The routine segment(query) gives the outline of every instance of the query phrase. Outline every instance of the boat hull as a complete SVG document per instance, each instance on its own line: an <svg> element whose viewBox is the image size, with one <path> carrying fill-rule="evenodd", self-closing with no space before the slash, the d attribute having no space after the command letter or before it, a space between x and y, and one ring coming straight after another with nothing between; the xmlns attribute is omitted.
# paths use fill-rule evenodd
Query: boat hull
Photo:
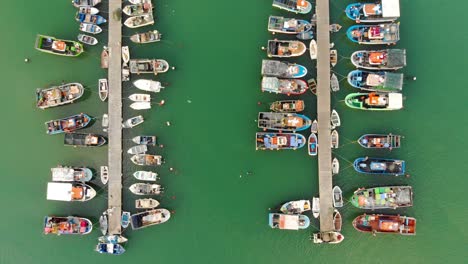
<svg viewBox="0 0 468 264"><path fill-rule="evenodd" d="M388 215L378 214L368 215L364 214L357 217L353 220L353 226L357 231L362 232L375 234L376 233L392 234L407 235L416 235L416 219L412 217L401 216L397 215Z"/></svg>
<svg viewBox="0 0 468 264"><path fill-rule="evenodd" d="M299 41L281 40L269 40L268 42L267 53L268 57L297 57L303 55L306 51L307 50L305 44Z"/></svg>
<svg viewBox="0 0 468 264"><path fill-rule="evenodd" d="M301 112L305 109L305 104L303 100L283 100L281 101L276 101L270 104L270 110L275 112L288 113L292 113Z"/></svg>
<svg viewBox="0 0 468 264"><path fill-rule="evenodd" d="M256 150L281 150L290 149L295 150L301 148L305 145L306 141L305 137L303 135L295 133L271 133L258 132L256 135Z"/></svg>
<svg viewBox="0 0 468 264"><path fill-rule="evenodd" d="M311 204L310 200L300 200L296 201L291 201L286 203L281 206L280 211L285 214L302 214L303 212L310 211L311 209Z"/></svg>
<svg viewBox="0 0 468 264"><path fill-rule="evenodd" d="M378 3L352 3L347 6L345 10L346 16L350 19L355 21L358 23L372 23L391 22L396 21L399 17L399 3L398 6L398 13L392 16L383 15L381 1L376 2ZM377 8L379 10L373 14L367 14L366 10L372 10Z"/></svg>
<svg viewBox="0 0 468 264"><path fill-rule="evenodd" d="M91 233L93 226L92 222L89 219L85 218L72 216L64 217L46 216L44 219L44 234L67 235L85 235Z"/></svg>
<svg viewBox="0 0 468 264"><path fill-rule="evenodd" d="M310 223L310 219L305 215L292 215L288 214L270 213L269 216L269 224L271 228L275 229L290 230L294 230L305 229L309 227Z"/></svg>
<svg viewBox="0 0 468 264"><path fill-rule="evenodd" d="M311 3L307 1L297 0L274 0L272 5L277 8L285 10L289 12L290 12L298 14L305 14L309 13L312 9L312 5Z"/></svg>
<svg viewBox="0 0 468 264"><path fill-rule="evenodd" d="M64 144L68 146L92 147L97 147L105 145L107 142L106 138L104 136L96 134L73 133L66 133L64 139Z"/></svg>
<svg viewBox="0 0 468 264"><path fill-rule="evenodd" d="M36 39L35 48L40 51L51 54L62 56L72 57L76 57L82 54L84 50L84 48L82 44L76 41L58 39L54 37L42 35L38 34Z"/></svg>
<svg viewBox="0 0 468 264"><path fill-rule="evenodd" d="M284 113L264 112L260 112L258 116L258 127L265 130L267 129L272 130L293 132L300 131L308 129L311 125L312 121L307 117L303 115L295 113Z"/></svg>
<svg viewBox="0 0 468 264"><path fill-rule="evenodd" d="M171 213L166 209L154 209L148 211L135 214L134 213L131 217L131 225L133 230L136 230L156 225L165 223L166 222L170 219L171 215Z"/></svg>
<svg viewBox="0 0 468 264"><path fill-rule="evenodd" d="M380 209L396 209L402 207L409 207L413 205L413 192L411 186L385 186L383 187L376 187L367 189L363 188L356 190L350 200L353 205L358 208L363 209L371 210Z"/></svg>
<svg viewBox="0 0 468 264"><path fill-rule="evenodd" d="M362 147L372 149L387 149L400 148L401 144L401 136L399 135L385 134L365 134L358 139L358 142Z"/></svg>
<svg viewBox="0 0 468 264"><path fill-rule="evenodd" d="M386 23L388 24L372 25L355 25L350 27L347 31L347 37L353 42L365 45L376 45L391 44L395 44L399 41L400 37L399 32L399 23Z"/></svg>
<svg viewBox="0 0 468 264"><path fill-rule="evenodd" d="M353 52L351 56L351 61L353 65L359 68L370 70L395 70L400 69L406 66L406 50L396 49L387 49L385 50L361 50Z"/></svg>
<svg viewBox="0 0 468 264"><path fill-rule="evenodd" d="M60 119L55 120L51 120L45 123L46 129L46 133L50 135L51 135L68 132L73 132L77 130L82 129L88 126L88 125L92 119L89 115L83 113L81 114L75 115L68 117Z"/></svg>
<svg viewBox="0 0 468 264"><path fill-rule="evenodd" d="M355 160L353 165L355 170L360 173L367 174L376 174L389 175L400 176L405 174L405 161L401 160L390 159L374 158L369 158L358 158Z"/></svg>
<svg viewBox="0 0 468 264"><path fill-rule="evenodd" d="M345 98L345 104L349 107L354 109L374 111L386 111L399 110L403 108L403 99L402 94L398 93L386 93L372 92L370 93L354 93L348 94Z"/></svg>

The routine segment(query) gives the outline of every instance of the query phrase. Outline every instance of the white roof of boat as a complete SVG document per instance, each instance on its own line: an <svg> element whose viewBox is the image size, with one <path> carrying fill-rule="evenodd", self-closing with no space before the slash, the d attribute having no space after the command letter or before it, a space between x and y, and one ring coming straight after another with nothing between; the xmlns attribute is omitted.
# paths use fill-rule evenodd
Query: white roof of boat
<svg viewBox="0 0 468 264"><path fill-rule="evenodd" d="M399 109L403 108L403 98L401 93L390 93L388 94L389 102L389 108L394 109Z"/></svg>
<svg viewBox="0 0 468 264"><path fill-rule="evenodd" d="M382 16L385 17L400 17L400 5L399 0L382 0Z"/></svg>
<svg viewBox="0 0 468 264"><path fill-rule="evenodd" d="M299 228L299 215L280 215L280 228L284 229L293 230L298 230Z"/></svg>
<svg viewBox="0 0 468 264"><path fill-rule="evenodd" d="M71 201L72 197L72 184L70 183L66 183L50 182L48 183L47 192L47 200L67 201Z"/></svg>
<svg viewBox="0 0 468 264"><path fill-rule="evenodd" d="M52 173L52 180L55 181L66 181L73 180L74 178L74 169L70 168L62 168L56 167L58 168L53 168L51 169Z"/></svg>

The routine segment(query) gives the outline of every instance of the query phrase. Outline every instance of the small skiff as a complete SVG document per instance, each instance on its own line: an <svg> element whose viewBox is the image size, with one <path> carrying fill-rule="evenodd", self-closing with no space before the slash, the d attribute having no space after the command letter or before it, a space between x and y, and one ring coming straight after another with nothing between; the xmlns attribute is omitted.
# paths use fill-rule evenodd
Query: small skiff
<svg viewBox="0 0 468 264"><path fill-rule="evenodd" d="M151 103L149 102L135 102L131 104L130 107L131 108L135 110L144 110L151 109Z"/></svg>
<svg viewBox="0 0 468 264"><path fill-rule="evenodd" d="M136 179L144 181L154 181L158 180L158 174L154 172L150 171L135 171L133 175ZM143 145L143 146L147 147L144 145Z"/></svg>
<svg viewBox="0 0 468 264"><path fill-rule="evenodd" d="M330 231L331 232L326 232L314 233L313 236L313 242L316 244L323 244L321 243L330 244L337 244L341 243L344 239L344 237L340 232Z"/></svg>
<svg viewBox="0 0 468 264"><path fill-rule="evenodd" d="M106 235L108 231L108 225L107 212L104 212L100 217L99 219L100 229L103 235Z"/></svg>
<svg viewBox="0 0 468 264"><path fill-rule="evenodd" d="M334 129L331 133L331 148L338 148L339 144L339 135L337 131L335 130Z"/></svg>
<svg viewBox="0 0 468 264"><path fill-rule="evenodd" d="M78 8L84 6L91 6L89 7L95 6L100 3L101 3L101 0L72 0L72 4L76 7Z"/></svg>
<svg viewBox="0 0 468 264"><path fill-rule="evenodd" d="M336 129L335 128L340 126L341 125L341 121L339 116L336 110L334 108L331 113L331 121L332 129Z"/></svg>
<svg viewBox="0 0 468 264"><path fill-rule="evenodd" d="M144 120L143 116L139 115L134 117L133 117L126 120L123 124L123 128L132 128L144 122Z"/></svg>
<svg viewBox="0 0 468 264"><path fill-rule="evenodd" d="M84 6L79 6L78 12L84 14L86 14L95 15L99 13L99 10L97 8L87 5L82 5Z"/></svg>
<svg viewBox="0 0 468 264"><path fill-rule="evenodd" d="M340 24L332 24L329 26L330 32L335 33L339 31L342 27Z"/></svg>
<svg viewBox="0 0 468 264"><path fill-rule="evenodd" d="M314 78L307 80L309 90L313 93L312 94L316 95L317 93L317 84L315 79Z"/></svg>
<svg viewBox="0 0 468 264"><path fill-rule="evenodd" d="M311 133L311 134L308 139L308 154L311 156L316 156L318 152L318 150L317 137L315 133Z"/></svg>
<svg viewBox="0 0 468 264"><path fill-rule="evenodd" d="M151 100L151 95L149 94L133 94L128 97L131 101L136 102L150 102Z"/></svg>
<svg viewBox="0 0 468 264"><path fill-rule="evenodd" d="M115 244L124 243L128 241L128 239L120 235L108 235L106 236L102 236L98 238L98 241L101 243L108 243Z"/></svg>
<svg viewBox="0 0 468 264"><path fill-rule="evenodd" d="M133 83L135 86L137 88L144 91L155 92L155 93L160 92L161 89L165 87L162 87L160 82L146 79L140 79L133 82Z"/></svg>
<svg viewBox="0 0 468 264"><path fill-rule="evenodd" d="M333 68L334 67L335 67L338 61L338 54L336 49L332 49L331 51L330 49L330 62Z"/></svg>
<svg viewBox="0 0 468 264"><path fill-rule="evenodd" d="M100 253L103 254L116 255L120 255L124 253L125 251L124 247L119 244L107 243L98 243L100 244L96 245L95 251Z"/></svg>
<svg viewBox="0 0 468 264"><path fill-rule="evenodd" d="M131 36L130 39L132 42L137 43L143 44L148 43L157 42L161 40L161 35L157 30L154 30L143 33L138 33Z"/></svg>
<svg viewBox="0 0 468 264"><path fill-rule="evenodd" d="M130 222L131 213L126 211L123 211L122 213L121 220L121 224L122 228L127 228L129 226Z"/></svg>
<svg viewBox="0 0 468 264"><path fill-rule="evenodd" d="M80 23L79 30L83 32L94 34L98 34L102 32L102 28L97 25L92 24L88 23Z"/></svg>
<svg viewBox="0 0 468 264"><path fill-rule="evenodd" d="M143 183L135 183L129 187L129 190L133 193L137 195L160 195L163 190L161 186L157 184Z"/></svg>
<svg viewBox="0 0 468 264"><path fill-rule="evenodd" d="M332 174L334 174L334 175L339 173L340 163L339 165L339 160L335 157L334 159L333 157L332 164Z"/></svg>
<svg viewBox="0 0 468 264"><path fill-rule="evenodd" d="M317 44L315 40L313 39L312 39L309 45L309 48L310 58L313 60L317 59Z"/></svg>
<svg viewBox="0 0 468 264"><path fill-rule="evenodd" d="M146 152L148 149L146 145L136 145L138 146L134 146L129 149L128 149L127 153L130 154L134 154L132 155L138 154L142 154L146 153Z"/></svg>
<svg viewBox="0 0 468 264"><path fill-rule="evenodd" d="M340 187L338 186L334 186L333 191L332 189L333 195L333 206L339 208L337 207L342 207L344 203L343 202L342 191Z"/></svg>
<svg viewBox="0 0 468 264"><path fill-rule="evenodd" d="M331 76L330 83L332 92L336 92L340 90L339 83L337 76L336 76L334 72Z"/></svg>
<svg viewBox="0 0 468 264"><path fill-rule="evenodd" d="M94 37L83 34L78 34L77 38L78 38L79 41L85 44L92 45L96 45L98 42L98 40Z"/></svg>
<svg viewBox="0 0 468 264"><path fill-rule="evenodd" d="M100 169L100 176L101 182L105 185L106 185L109 179L108 174L108 166L101 166Z"/></svg>
<svg viewBox="0 0 468 264"><path fill-rule="evenodd" d="M102 121L102 126L104 131L107 131L107 129L109 125L109 119L108 114L103 114Z"/></svg>
<svg viewBox="0 0 468 264"><path fill-rule="evenodd" d="M342 217L338 210L335 209L333 215L333 219L334 227L335 231L341 231L342 225Z"/></svg>
<svg viewBox="0 0 468 264"><path fill-rule="evenodd" d="M152 13L150 13L146 15L136 16L130 17L125 20L124 25L128 27L129 28L137 28L145 26L154 24L154 19Z"/></svg>
<svg viewBox="0 0 468 264"><path fill-rule="evenodd" d="M132 141L137 144L144 145L155 146L157 142L157 140L156 136L137 136L133 138Z"/></svg>
<svg viewBox="0 0 468 264"><path fill-rule="evenodd" d="M156 200L151 198L147 198L145 199L139 199L135 200L135 208L140 209L150 209L155 208L160 205L159 201Z"/></svg>
<svg viewBox="0 0 468 264"><path fill-rule="evenodd" d="M313 197L312 204L312 211L314 218L318 218L319 217L320 209L320 198L316 197Z"/></svg>
<svg viewBox="0 0 468 264"><path fill-rule="evenodd" d="M138 4L130 5L125 6L122 10L122 12L129 16L134 16L145 15L151 13L152 13L153 7L152 3L151 2L147 2L147 3Z"/></svg>
<svg viewBox="0 0 468 264"><path fill-rule="evenodd" d="M144 166L158 166L162 164L163 163L163 159L162 156L158 155L142 154L137 154L133 156L132 155L131 160L132 162L137 165Z"/></svg>
<svg viewBox="0 0 468 264"><path fill-rule="evenodd" d="M106 101L106 100L108 96L108 83L107 79L103 78L105 79L99 79L98 88L99 86L99 96L101 101Z"/></svg>
<svg viewBox="0 0 468 264"><path fill-rule="evenodd" d="M314 133L318 133L318 121L315 119L312 123L311 128L311 132Z"/></svg>
<svg viewBox="0 0 468 264"><path fill-rule="evenodd" d="M128 46L122 46L122 59L124 63L128 63L130 59L130 55L129 48Z"/></svg>
<svg viewBox="0 0 468 264"><path fill-rule="evenodd" d="M109 64L109 56L108 51L106 47L104 47L103 51L101 53L101 68L106 69L108 68Z"/></svg>

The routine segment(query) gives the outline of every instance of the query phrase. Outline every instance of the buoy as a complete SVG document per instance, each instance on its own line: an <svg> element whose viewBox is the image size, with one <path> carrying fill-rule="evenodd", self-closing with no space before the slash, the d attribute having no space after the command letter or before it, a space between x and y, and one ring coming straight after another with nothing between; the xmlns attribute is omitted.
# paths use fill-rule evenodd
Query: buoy
<svg viewBox="0 0 468 264"><path fill-rule="evenodd" d="M173 66L172 69L173 70L175 70L177 68Z"/></svg>
<svg viewBox="0 0 468 264"><path fill-rule="evenodd" d="M171 126L171 124L168 120L166 123L167 126Z"/></svg>
<svg viewBox="0 0 468 264"><path fill-rule="evenodd" d="M165 104L165 100L161 100L158 104L161 106L163 106Z"/></svg>
<svg viewBox="0 0 468 264"><path fill-rule="evenodd" d="M417 78L415 77L413 77L413 79L415 82Z"/></svg>
<svg viewBox="0 0 468 264"><path fill-rule="evenodd" d="M172 167L170 167L169 170L172 171L175 169Z"/></svg>
<svg viewBox="0 0 468 264"><path fill-rule="evenodd" d="M261 105L262 104L259 100L257 103L257 105Z"/></svg>
<svg viewBox="0 0 468 264"><path fill-rule="evenodd" d="M27 63L30 61L28 60L30 59L26 58L23 60Z"/></svg>
<svg viewBox="0 0 468 264"><path fill-rule="evenodd" d="M263 46L260 48L263 50L267 49Z"/></svg>
<svg viewBox="0 0 468 264"><path fill-rule="evenodd" d="M160 148L164 148L164 145L162 144L159 145Z"/></svg>

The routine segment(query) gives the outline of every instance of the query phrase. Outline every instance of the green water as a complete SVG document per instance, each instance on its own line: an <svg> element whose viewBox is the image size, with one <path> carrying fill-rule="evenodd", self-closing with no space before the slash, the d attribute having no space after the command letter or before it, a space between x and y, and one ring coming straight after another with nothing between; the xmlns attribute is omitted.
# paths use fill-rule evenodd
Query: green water
<svg viewBox="0 0 468 264"><path fill-rule="evenodd" d="M466 249L468 239L466 199L467 171L465 135L468 125L464 116L468 91L464 80L467 61L465 19L466 1L456 0L448 4L442 1L402 0L401 40L397 46L408 50L408 65L402 72L417 77L417 81L404 84L405 110L388 113L372 113L349 110L341 101L352 89L342 80L342 91L333 95L333 106L340 113L343 125L339 130L342 146L333 153L340 158L343 170L334 180L348 198L357 187L390 184L411 184L415 192L414 207L397 211L418 218L417 237L375 236L356 232L351 225L351 220L361 212L348 203L340 210L344 218L344 242L336 246L314 245L307 239L319 226L315 219L308 231L273 231L267 224L268 209L288 200L312 197L317 194L317 160L306 155L306 150L283 152L256 152L254 146L255 120L258 111L266 110L266 102L282 97L260 93L260 73L261 58L267 57L260 49L271 36L266 30L267 17L271 14L292 15L271 8L271 1L192 1L170 0L156 1L156 28L163 33L163 41L152 45L131 46L132 58L165 58L178 69L157 77L170 86L154 97L155 101L166 100L166 105L143 113L147 121L142 125L124 133L124 150L131 146L129 138L140 133L156 134L165 148L151 150L165 156L167 163L157 170L167 191L160 199L162 207L176 211L168 223L138 231L125 231L127 252L120 257L104 256L93 251L99 231L83 237L55 237L42 235L42 218L46 215L80 215L95 220L106 207L107 192L96 179L92 183L100 195L88 203L64 203L45 200L46 184L50 179L50 168L59 164L91 167L97 169L107 161L107 147L95 149L78 149L63 147L63 135L49 136L45 134L43 121L83 112L99 118L107 109L107 105L99 100L96 92L97 79L106 76L106 71L99 68L99 56L107 31L97 36L101 43L78 58L65 58L41 53L33 49L36 33L47 34L66 39L76 39L78 25L73 18L76 11L67 0L33 1L19 0L2 14L0 28L4 35L0 51L3 95L2 151L1 162L3 185L0 195L3 214L1 222L0 263L134 263L138 261L156 263L460 263L468 257ZM63 80L82 82L87 88L84 98L75 104L43 111L35 109L34 92L36 88L59 83ZM357 175L350 166L355 158L364 155L406 159L411 179ZM352 44L345 37L345 29L352 24L342 12L350 0L331 2L332 21L344 25L343 29L332 36L340 55L340 61L334 71L343 76L353 68L348 58L353 50L367 48ZM402 148L391 152L366 151L353 142L362 134L374 132L400 133L405 136ZM124 153L124 209L132 211L135 197L126 190L135 181L130 174L136 169ZM316 118L315 97L305 93L306 115ZM312 76L314 67L307 56L294 60L308 66ZM100 119L85 132L101 132ZM124 97L138 91L125 82ZM129 101L125 100L125 118L138 114L128 109ZM137 30L124 29L124 35L128 36ZM170 166L176 168L175 174L169 171ZM30 58L30 63L23 63L24 58ZM127 37L122 43L130 44ZM248 170L255 174L246 176Z"/></svg>

